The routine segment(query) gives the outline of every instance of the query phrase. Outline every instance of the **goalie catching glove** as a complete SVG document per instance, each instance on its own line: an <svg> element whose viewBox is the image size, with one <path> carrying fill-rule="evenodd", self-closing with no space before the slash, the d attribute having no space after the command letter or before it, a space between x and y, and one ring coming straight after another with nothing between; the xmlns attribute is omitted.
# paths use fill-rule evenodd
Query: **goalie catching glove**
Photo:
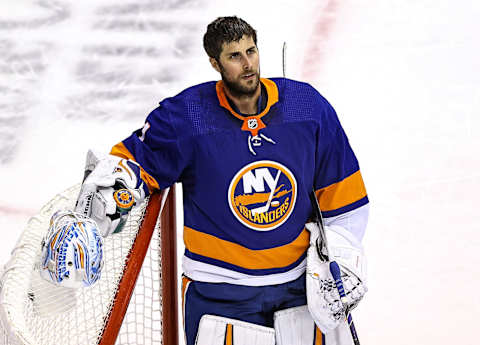
<svg viewBox="0 0 480 345"><path fill-rule="evenodd" d="M121 230L128 216L128 212L132 206L140 204L149 193L147 185L141 178L141 168L136 162L111 155L100 156L90 151L87 154L85 170L85 177L77 201L75 211L93 219L98 225L101 233L104 237Z"/></svg>
<svg viewBox="0 0 480 345"><path fill-rule="evenodd" d="M329 260L337 262L341 270L341 276L346 296L343 300L341 300L329 267L331 261L325 261L320 258L319 250L322 254L322 243L320 243L319 234L320 229L316 223L307 223L306 227L310 232L310 246L307 253L307 272L306 279L308 308L315 322L322 332L327 333L338 327L341 321L345 319L345 310L355 308L367 291L366 282L366 261L361 244L350 232L339 226L326 226L325 231L328 244Z"/></svg>

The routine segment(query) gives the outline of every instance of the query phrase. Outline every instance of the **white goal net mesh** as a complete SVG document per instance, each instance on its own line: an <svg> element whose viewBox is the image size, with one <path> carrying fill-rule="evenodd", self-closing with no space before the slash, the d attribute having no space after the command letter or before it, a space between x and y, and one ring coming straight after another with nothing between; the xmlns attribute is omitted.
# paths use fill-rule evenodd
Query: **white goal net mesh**
<svg viewBox="0 0 480 345"><path fill-rule="evenodd" d="M99 344L106 321L113 305L119 282L122 276L127 257L134 242L145 212L147 201L137 208L133 209L123 230L119 233L105 238L104 249L105 262L100 280L93 287L74 290L55 286L45 281L40 277L36 266L39 260L42 239L48 228L50 217L58 209L73 208L80 186L75 186L58 195L42 208L38 215L31 218L2 273L0 290L0 344L26 344L30 345L65 344ZM162 344L161 258L158 219L157 224L125 317L115 344Z"/></svg>

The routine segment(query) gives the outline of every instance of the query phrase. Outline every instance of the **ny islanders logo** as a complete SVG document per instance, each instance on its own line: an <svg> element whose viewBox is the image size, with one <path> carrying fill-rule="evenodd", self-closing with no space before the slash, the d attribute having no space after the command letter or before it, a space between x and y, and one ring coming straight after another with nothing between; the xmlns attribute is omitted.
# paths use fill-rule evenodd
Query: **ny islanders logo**
<svg viewBox="0 0 480 345"><path fill-rule="evenodd" d="M294 176L288 168L276 162L270 161L258 161L244 167L235 175L230 184L228 194L228 200L230 208L235 216L241 223L250 228L257 231L267 231L275 229L282 224L288 219L294 208L297 192L297 184Z"/></svg>

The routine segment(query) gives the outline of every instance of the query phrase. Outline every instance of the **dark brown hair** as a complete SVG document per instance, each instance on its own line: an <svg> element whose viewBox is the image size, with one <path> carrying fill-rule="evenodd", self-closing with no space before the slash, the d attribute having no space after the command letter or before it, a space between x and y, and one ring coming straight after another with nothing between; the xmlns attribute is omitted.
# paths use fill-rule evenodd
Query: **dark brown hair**
<svg viewBox="0 0 480 345"><path fill-rule="evenodd" d="M218 61L224 43L229 43L235 41L239 41L244 35L250 38L251 36L256 46L257 40L256 31L245 21L235 16L228 17L220 17L218 18L208 25L207 30L203 38L203 42L204 48L209 57L214 58Z"/></svg>

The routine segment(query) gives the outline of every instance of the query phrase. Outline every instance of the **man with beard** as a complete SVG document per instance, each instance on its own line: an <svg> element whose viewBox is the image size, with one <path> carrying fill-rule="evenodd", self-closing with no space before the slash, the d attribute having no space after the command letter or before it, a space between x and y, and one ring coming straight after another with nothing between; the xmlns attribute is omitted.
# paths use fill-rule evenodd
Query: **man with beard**
<svg viewBox="0 0 480 345"><path fill-rule="evenodd" d="M93 173L85 180L84 185L106 187L119 182L133 191L138 201L156 189L164 189L177 182L183 183L184 222L183 295L184 325L187 345L260 344L347 344L351 342L343 314L346 308L355 307L365 292L363 257L360 242L364 234L368 210L368 199L357 161L333 108L314 88L307 84L282 78L260 79L259 55L256 32L249 24L237 17L221 17L209 24L203 41L212 67L222 75L219 82L209 82L188 88L176 96L165 99L148 116L144 126L112 149L110 159L116 172L127 171L130 177L110 179L108 184ZM314 191L325 219L330 251L341 265L348 298L341 303L330 272L316 272L306 276L307 251L310 245L315 249L318 232L314 224L306 224L313 210L309 195ZM318 309L307 308L306 282L310 278L317 287L311 295ZM78 204L80 211L86 205L85 194L81 191ZM110 211L106 208L92 213L108 215ZM112 233L112 229L104 229L104 234Z"/></svg>

